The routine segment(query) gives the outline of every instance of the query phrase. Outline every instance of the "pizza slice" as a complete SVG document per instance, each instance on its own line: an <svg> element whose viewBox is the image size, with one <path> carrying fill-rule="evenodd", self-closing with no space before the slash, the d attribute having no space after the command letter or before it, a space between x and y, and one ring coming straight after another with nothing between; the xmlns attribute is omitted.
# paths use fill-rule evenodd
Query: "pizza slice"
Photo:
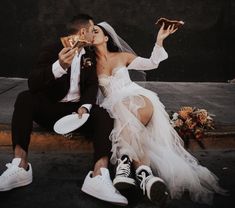
<svg viewBox="0 0 235 208"><path fill-rule="evenodd" d="M60 39L64 47L70 47L74 48L76 47L80 48L85 46L86 45L90 44L90 42L86 41L88 40L83 39L78 35L69 35L71 36L61 37Z"/></svg>
<svg viewBox="0 0 235 208"><path fill-rule="evenodd" d="M163 22L165 24L164 27L165 31L167 29L169 25L174 25L174 29L178 28L184 25L184 22L183 21L171 20L170 20L166 18L160 18L160 20L159 18L155 24L158 25L162 26Z"/></svg>

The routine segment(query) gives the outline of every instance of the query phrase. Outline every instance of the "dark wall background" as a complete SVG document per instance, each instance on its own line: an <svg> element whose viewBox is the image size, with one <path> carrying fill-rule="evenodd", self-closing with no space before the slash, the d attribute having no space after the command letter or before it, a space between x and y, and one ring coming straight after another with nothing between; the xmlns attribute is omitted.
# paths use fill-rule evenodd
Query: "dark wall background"
<svg viewBox="0 0 235 208"><path fill-rule="evenodd" d="M7 1L1 1L0 14L1 21L0 50L1 63L0 76L15 77L26 77L33 66L42 45L58 39L64 30L64 24L74 15L81 12L91 14L98 22L104 20L108 21L116 30L133 48L140 55L146 57L150 56L155 39L157 30L154 24L159 17L164 17L185 20L185 26L172 36L166 40L165 47L169 54L169 59L161 64L159 69L148 73L147 80L174 81L226 81L235 77L234 67L235 63L234 57L235 21L235 0L229 0L151 0L53 0L9 0Z"/></svg>

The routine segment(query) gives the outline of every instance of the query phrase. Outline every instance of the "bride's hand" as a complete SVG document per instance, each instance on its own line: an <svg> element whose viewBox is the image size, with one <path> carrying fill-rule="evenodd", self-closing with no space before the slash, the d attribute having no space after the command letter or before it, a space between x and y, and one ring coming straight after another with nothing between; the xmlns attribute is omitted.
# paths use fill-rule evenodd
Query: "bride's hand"
<svg viewBox="0 0 235 208"><path fill-rule="evenodd" d="M157 44L160 46L164 45L163 44L163 40L169 36L171 34L172 34L177 31L178 28L175 28L174 30L174 23L173 25L169 25L167 29L164 29L164 25L166 24L163 23L158 33L157 38Z"/></svg>

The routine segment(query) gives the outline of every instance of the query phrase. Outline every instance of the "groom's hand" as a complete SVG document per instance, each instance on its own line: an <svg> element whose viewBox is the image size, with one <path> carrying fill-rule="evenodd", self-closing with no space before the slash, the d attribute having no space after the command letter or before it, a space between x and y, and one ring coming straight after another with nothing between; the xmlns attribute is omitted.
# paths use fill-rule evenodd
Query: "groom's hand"
<svg viewBox="0 0 235 208"><path fill-rule="evenodd" d="M72 48L69 47L65 47L67 48L63 48L60 52L58 56L59 56L59 62L61 66L64 70L68 69L71 65L73 59L75 55L76 53L77 55L77 48L70 49Z"/></svg>
<svg viewBox="0 0 235 208"><path fill-rule="evenodd" d="M81 118L84 113L88 113L88 112L87 108L83 107L80 107L77 112L78 112L79 118Z"/></svg>

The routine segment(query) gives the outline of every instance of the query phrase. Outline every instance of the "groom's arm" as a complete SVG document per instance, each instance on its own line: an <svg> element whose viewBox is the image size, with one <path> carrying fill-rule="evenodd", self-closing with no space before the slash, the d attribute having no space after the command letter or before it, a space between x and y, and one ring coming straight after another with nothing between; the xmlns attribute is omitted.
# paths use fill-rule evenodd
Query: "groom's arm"
<svg viewBox="0 0 235 208"><path fill-rule="evenodd" d="M96 103L97 94L98 90L98 79L96 74L96 70L94 69L90 69L90 72L88 76L89 78L86 80L84 92L81 92L81 97L80 102L79 102L81 106L78 109L77 113L78 113L80 117L85 113L89 113L91 108L92 108L92 105Z"/></svg>
<svg viewBox="0 0 235 208"><path fill-rule="evenodd" d="M98 80L95 68L90 68L92 69L83 69L86 77L85 78L84 86L82 87L81 92L80 104L84 106L85 107L87 107L86 103L87 104L92 104L92 105L96 103L96 99L98 90ZM90 110L89 108L88 110Z"/></svg>

